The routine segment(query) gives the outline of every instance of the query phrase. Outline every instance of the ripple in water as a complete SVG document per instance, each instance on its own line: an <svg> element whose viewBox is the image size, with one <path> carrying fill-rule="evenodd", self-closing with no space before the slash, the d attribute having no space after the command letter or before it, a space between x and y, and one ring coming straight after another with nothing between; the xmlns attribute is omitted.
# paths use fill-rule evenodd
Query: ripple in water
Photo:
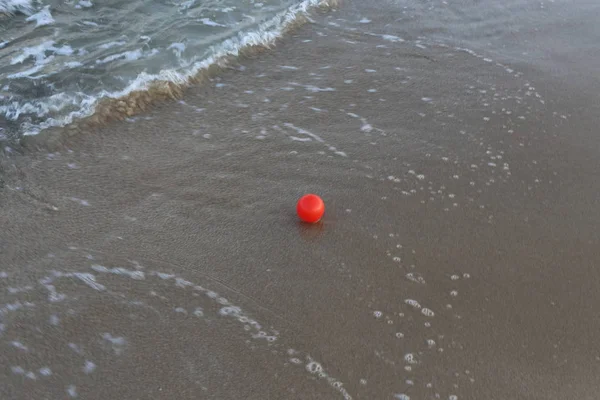
<svg viewBox="0 0 600 400"><path fill-rule="evenodd" d="M118 318L125 316L133 317L139 326L152 332L154 327L144 325L156 323L153 314L161 320L168 315L179 316L178 324L183 328L197 320L213 319L212 327L229 330L239 326L237 332L267 349L281 341L280 333L260 322L239 304L235 304L222 294L174 274L145 268L136 263L133 268L103 265L97 262L86 271L75 272L53 271L24 286L12 284L21 278L2 272L2 284L11 283L11 287L32 287L27 291L15 291L10 294L10 301L0 305L0 346L10 374L43 384L55 374L56 367L61 370L61 379L80 376L95 376L104 372L95 356L120 358L143 346L144 335L140 337L128 329L126 334L115 329L123 324ZM293 365L304 366L304 372L314 375L329 385L332 390L345 399L352 399L341 381L329 375L322 364L306 353L290 349L287 353L293 356L288 359L281 359L282 364L288 361ZM72 398L80 397L84 388L70 383L64 390L63 395ZM74 324L88 328L74 337L70 336L72 329L61 335L62 327ZM70 353L51 355L45 361L39 350L44 348L57 350L64 347ZM105 309L112 304L114 312L97 314L92 307L99 305ZM172 307L173 302L183 300L186 307ZM17 354L36 353L36 357L22 357ZM64 354L76 356L79 361L73 361ZM39 326L37 333L31 333L34 326ZM172 337L170 341L179 339Z"/></svg>

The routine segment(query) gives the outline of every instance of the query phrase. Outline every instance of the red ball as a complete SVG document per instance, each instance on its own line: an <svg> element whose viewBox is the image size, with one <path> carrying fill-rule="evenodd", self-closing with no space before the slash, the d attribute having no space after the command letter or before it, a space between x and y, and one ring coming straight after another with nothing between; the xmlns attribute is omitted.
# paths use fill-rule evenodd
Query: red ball
<svg viewBox="0 0 600 400"><path fill-rule="evenodd" d="M322 217L325 211L325 206L323 200L318 196L314 194L308 194L299 199L297 206L297 213L300 219L305 222L310 223L315 223L319 221Z"/></svg>

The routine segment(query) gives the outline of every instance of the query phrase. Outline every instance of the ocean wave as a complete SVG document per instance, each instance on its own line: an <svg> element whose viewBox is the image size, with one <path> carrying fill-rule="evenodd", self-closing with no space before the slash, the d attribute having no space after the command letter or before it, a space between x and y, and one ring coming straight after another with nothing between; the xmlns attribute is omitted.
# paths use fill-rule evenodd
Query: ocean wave
<svg viewBox="0 0 600 400"><path fill-rule="evenodd" d="M35 9L32 0L0 0L0 16L3 14L9 16L11 16L19 13L27 15L32 15Z"/></svg>
<svg viewBox="0 0 600 400"><path fill-rule="evenodd" d="M20 134L24 136L36 135L48 128L65 126L83 119L93 123L128 117L146 109L148 105L158 100L179 97L185 87L198 82L209 76L212 67L223 67L228 61L245 53L270 47L289 29L310 19L309 14L314 7L334 7L338 0L304 0L278 13L252 29L237 31L230 31L233 35L208 49L201 58L194 56L188 59L183 59L182 54L186 47L184 43L174 42L162 50L173 52L179 60L179 67L162 69L157 73L140 72L135 78L128 81L121 90L100 89L90 93L81 92L59 93L41 99L6 99L0 106L0 116L16 122L20 116L29 115L35 116L35 122L28 118L20 124ZM25 49L12 62L22 62L31 56L36 64L30 69L17 73L28 78L35 78L37 73L45 73L44 68L48 63L49 58L66 54L70 49L50 41L41 44L39 49ZM144 48L122 51L96 59L93 64L101 66L105 63L116 61L128 62L145 58L158 53L159 49ZM115 41L104 44L104 48L118 47ZM63 67L77 66L76 61L62 63ZM202 23L207 24L203 18Z"/></svg>

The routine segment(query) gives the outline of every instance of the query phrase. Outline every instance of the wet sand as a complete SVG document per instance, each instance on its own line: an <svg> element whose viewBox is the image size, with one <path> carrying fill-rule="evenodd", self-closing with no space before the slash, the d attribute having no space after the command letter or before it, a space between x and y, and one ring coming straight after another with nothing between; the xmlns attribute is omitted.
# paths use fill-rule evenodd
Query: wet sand
<svg viewBox="0 0 600 400"><path fill-rule="evenodd" d="M469 51L383 36L387 15L370 14L371 26L347 30L353 6L322 16L283 40L275 51L245 60L210 83L187 91L183 101L165 103L133 119L53 141L52 152L37 148L46 138L33 140L4 159L4 188L0 192L1 310L0 397L10 399L65 398L104 399L310 399L596 399L600 386L597 304L600 300L600 236L600 161L596 135L598 122L596 90L524 64L517 66ZM298 223L293 212L296 199L306 192L320 193L328 206L324 221L313 227Z"/></svg>

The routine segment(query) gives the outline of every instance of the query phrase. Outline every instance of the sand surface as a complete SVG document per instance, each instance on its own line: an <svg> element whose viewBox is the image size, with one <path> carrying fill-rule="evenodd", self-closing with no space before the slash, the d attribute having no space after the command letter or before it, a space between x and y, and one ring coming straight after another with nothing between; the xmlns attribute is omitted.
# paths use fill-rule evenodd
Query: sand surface
<svg viewBox="0 0 600 400"><path fill-rule="evenodd" d="M51 152L39 147L47 138L8 152L3 160L4 187L0 191L0 398L6 399L338 399L597 399L600 388L599 306L600 302L600 163L597 131L599 124L597 82L586 83L565 72L490 58L480 53L386 36L387 14L351 3L337 12L316 16L314 21L283 40L274 51L244 60L208 84L189 90L181 102L165 102L146 114L53 142ZM313 226L299 224L294 214L295 200L307 191L321 194L328 208L323 222ZM349 24L359 15L371 21Z"/></svg>

